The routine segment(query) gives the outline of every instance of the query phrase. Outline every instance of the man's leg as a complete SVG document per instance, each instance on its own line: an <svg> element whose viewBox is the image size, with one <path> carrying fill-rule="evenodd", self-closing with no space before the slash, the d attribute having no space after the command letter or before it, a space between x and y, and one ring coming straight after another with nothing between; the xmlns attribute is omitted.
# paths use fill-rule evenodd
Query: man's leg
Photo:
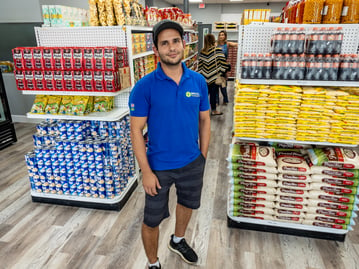
<svg viewBox="0 0 359 269"><path fill-rule="evenodd" d="M176 211L176 219L175 232L175 236L180 237L184 237L186 229L191 217L192 213L192 209L185 207L179 204L177 204Z"/></svg>
<svg viewBox="0 0 359 269"><path fill-rule="evenodd" d="M157 260L158 243L159 237L159 226L152 228L143 223L142 226L142 239L147 258L150 263L155 263Z"/></svg>

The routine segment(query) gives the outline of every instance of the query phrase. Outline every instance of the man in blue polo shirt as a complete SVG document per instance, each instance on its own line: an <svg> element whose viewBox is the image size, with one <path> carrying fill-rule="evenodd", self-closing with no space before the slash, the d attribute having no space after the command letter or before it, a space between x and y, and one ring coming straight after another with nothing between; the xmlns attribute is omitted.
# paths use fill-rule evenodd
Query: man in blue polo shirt
<svg viewBox="0 0 359 269"><path fill-rule="evenodd" d="M179 254L184 261L191 264L196 263L198 258L195 252L186 242L184 235L193 210L199 208L203 181L203 175L210 137L210 123L208 93L207 85L202 75L188 69L182 61L185 44L183 40L183 29L178 23L168 20L163 20L154 26L153 30L154 52L160 59L157 69L137 82L131 93L129 101L131 120L131 135L134 151L142 173L143 187L146 193L142 237L146 254L148 258L149 268L162 268L157 257L159 230L159 226L162 220L169 217L168 201L170 185L175 184L177 196L176 219L175 231L168 244L169 249ZM143 130L147 122L148 128L148 136L149 140L147 155L143 135Z"/></svg>

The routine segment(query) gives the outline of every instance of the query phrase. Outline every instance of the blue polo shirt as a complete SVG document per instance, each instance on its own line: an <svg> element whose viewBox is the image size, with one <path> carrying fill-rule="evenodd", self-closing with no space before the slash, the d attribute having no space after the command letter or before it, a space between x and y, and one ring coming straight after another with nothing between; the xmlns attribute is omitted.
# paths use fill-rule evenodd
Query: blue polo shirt
<svg viewBox="0 0 359 269"><path fill-rule="evenodd" d="M185 166L193 161L198 157L200 153L198 141L199 139L199 112L209 110L208 91L207 85L203 76L189 69L182 62L183 72L179 85L166 75L163 71L159 62L156 70L147 75L137 82L132 91L129 99L130 115L137 117L147 117L148 133L149 141L147 155L151 169L156 170L166 170L180 168Z"/></svg>

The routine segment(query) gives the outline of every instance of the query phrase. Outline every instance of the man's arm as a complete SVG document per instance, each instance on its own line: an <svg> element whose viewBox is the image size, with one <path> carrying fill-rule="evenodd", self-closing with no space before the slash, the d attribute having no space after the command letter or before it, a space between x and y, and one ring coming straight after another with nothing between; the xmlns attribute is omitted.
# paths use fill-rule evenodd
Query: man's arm
<svg viewBox="0 0 359 269"><path fill-rule="evenodd" d="M145 142L143 136L143 130L145 125L147 121L147 117L137 117L131 116L130 120L131 126L131 138L134 152L140 168L142 172L142 176L143 186L146 193L152 196L157 195L157 188L161 188L158 180L156 176L152 171L148 162L146 153Z"/></svg>
<svg viewBox="0 0 359 269"><path fill-rule="evenodd" d="M205 111L200 111L199 120L199 133L200 145L200 149L204 157L207 158L207 154L210 140L210 135L211 131L210 126L210 117L209 110Z"/></svg>

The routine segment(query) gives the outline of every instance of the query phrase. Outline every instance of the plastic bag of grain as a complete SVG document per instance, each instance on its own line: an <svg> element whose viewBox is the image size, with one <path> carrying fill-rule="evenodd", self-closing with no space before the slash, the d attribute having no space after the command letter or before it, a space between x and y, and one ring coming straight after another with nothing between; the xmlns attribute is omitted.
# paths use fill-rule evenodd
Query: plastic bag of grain
<svg viewBox="0 0 359 269"><path fill-rule="evenodd" d="M254 191L265 194L275 194L277 189L269 187L265 186L258 186L258 184L253 184L249 183L245 184L241 183L243 184L239 184L233 185L231 186L230 191L235 192Z"/></svg>
<svg viewBox="0 0 359 269"><path fill-rule="evenodd" d="M234 205L230 205L229 211L232 213L242 214L249 215L263 214L270 215L274 215L275 213L274 209L272 208L268 208L264 207L255 209L256 210L250 209L243 209L239 206Z"/></svg>
<svg viewBox="0 0 359 269"><path fill-rule="evenodd" d="M309 183L303 182L297 182L291 181L279 180L277 185L278 185L279 188L285 188L299 190L308 190L312 187L311 186Z"/></svg>
<svg viewBox="0 0 359 269"><path fill-rule="evenodd" d="M277 202L275 203L275 207L276 209L289 210L293 210L297 211L306 212L307 210L307 206L303 204L299 203L295 203L281 202Z"/></svg>
<svg viewBox="0 0 359 269"><path fill-rule="evenodd" d="M308 199L308 206L312 207L313 208L324 208L330 210L350 211L357 211L358 209L357 205L354 202L353 204L349 203L338 203L327 201L320 200L314 199Z"/></svg>
<svg viewBox="0 0 359 269"><path fill-rule="evenodd" d="M303 205L307 205L308 203L308 199L306 197L300 196L295 196L285 195L279 194L281 195L276 195L275 200L277 202L294 203Z"/></svg>
<svg viewBox="0 0 359 269"><path fill-rule="evenodd" d="M340 229L347 230L354 230L349 226L351 225L341 224L335 224L323 222L318 221L314 220L305 220L307 219L303 220L302 224L326 228Z"/></svg>
<svg viewBox="0 0 359 269"><path fill-rule="evenodd" d="M274 218L275 221L286 222L301 224L304 219L302 217L292 216L279 215L275 215Z"/></svg>
<svg viewBox="0 0 359 269"><path fill-rule="evenodd" d="M231 197L235 198L244 197L242 196L253 197L259 197L267 199L275 199L275 193L271 192L272 193L269 193L266 191L251 189L238 189L232 188L233 186L230 189L230 193Z"/></svg>
<svg viewBox="0 0 359 269"><path fill-rule="evenodd" d="M229 169L233 171L239 171L243 173L250 174L266 173L275 174L278 172L276 167L264 166L260 165L262 164L256 165L258 164L250 165L245 165L245 163L248 163L252 161L241 160L237 160L237 163L235 163L231 162L229 165Z"/></svg>
<svg viewBox="0 0 359 269"><path fill-rule="evenodd" d="M258 180L262 179L275 180L277 179L277 174L265 173L249 174L236 170L230 170L229 175L235 178L239 177L250 180Z"/></svg>
<svg viewBox="0 0 359 269"><path fill-rule="evenodd" d="M309 190L307 194L308 199L319 200L320 200L328 202L340 203L351 204L356 203L358 202L358 198L354 195L350 194L343 194L333 193L333 194L326 192L322 190Z"/></svg>
<svg viewBox="0 0 359 269"><path fill-rule="evenodd" d="M323 166L312 166L311 169L311 174L314 175L324 175L337 177L355 179L359 179L359 170L357 169L348 169L342 170L334 168L331 168Z"/></svg>
<svg viewBox="0 0 359 269"><path fill-rule="evenodd" d="M249 206L257 207L261 207L274 208L275 203L272 201L268 200L256 199L256 197L247 197L243 196L245 197L234 198L230 198L230 204L237 205L241 205L244 207L251 207Z"/></svg>
<svg viewBox="0 0 359 269"><path fill-rule="evenodd" d="M353 217L353 218L357 217L357 214L355 212L351 211L332 210L321 208L313 207L309 207L306 209L306 213L310 214L321 215L332 217L340 217L349 218Z"/></svg>
<svg viewBox="0 0 359 269"><path fill-rule="evenodd" d="M276 181L274 180L259 179L257 180L250 180L243 178L239 177L233 178L235 177L231 177L229 183L234 185L241 184L257 184L257 186L263 186L272 187L274 188L278 186Z"/></svg>
<svg viewBox="0 0 359 269"><path fill-rule="evenodd" d="M289 157L286 156L282 157L278 157L277 161L278 165L278 171L279 173L288 174L293 174L308 175L311 173L308 165L304 158L304 157L297 156L293 156Z"/></svg>
<svg viewBox="0 0 359 269"><path fill-rule="evenodd" d="M320 183L314 182L310 184L311 191L312 190L321 190L328 193L341 194L357 194L357 186L341 186L324 183Z"/></svg>
<svg viewBox="0 0 359 269"><path fill-rule="evenodd" d="M277 190L276 194L279 195L289 196L298 197L306 198L308 195L308 191L306 190L297 189L283 188L277 188Z"/></svg>
<svg viewBox="0 0 359 269"><path fill-rule="evenodd" d="M333 147L327 147L325 148L320 148L308 149L307 151L309 155L311 162L315 165L320 166L324 166L341 169L359 169L359 157L357 152L352 149L347 148Z"/></svg>
<svg viewBox="0 0 359 269"><path fill-rule="evenodd" d="M259 147L248 145L231 144L232 152L232 162L236 162L239 160L244 160L255 161L261 163L262 163L267 166L269 166L276 167L277 165L275 160L274 149L270 147L259 146Z"/></svg>
<svg viewBox="0 0 359 269"><path fill-rule="evenodd" d="M351 225L355 225L355 224L354 220L350 217L346 218L347 217L330 217L319 214L307 214L309 213L305 214L305 219L308 220L313 220L327 223L336 224L342 224Z"/></svg>
<svg viewBox="0 0 359 269"><path fill-rule="evenodd" d="M298 174L294 175L290 174L278 174L278 180L290 181L297 182L311 182L312 180L311 175L304 175Z"/></svg>
<svg viewBox="0 0 359 269"><path fill-rule="evenodd" d="M339 178L334 176L320 175L312 175L312 182L317 183L323 183L332 185L345 186L353 186L357 187L359 184L359 179L343 178Z"/></svg>

